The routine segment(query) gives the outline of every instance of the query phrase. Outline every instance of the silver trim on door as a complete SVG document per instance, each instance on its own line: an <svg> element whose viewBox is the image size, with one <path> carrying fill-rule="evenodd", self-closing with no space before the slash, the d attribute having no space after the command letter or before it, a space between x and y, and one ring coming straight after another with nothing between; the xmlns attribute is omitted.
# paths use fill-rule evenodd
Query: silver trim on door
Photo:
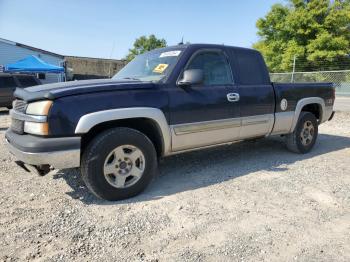
<svg viewBox="0 0 350 262"><path fill-rule="evenodd" d="M175 125L171 126L172 142L172 151L181 151L215 144L219 144L238 139L239 133L241 126L241 118L233 118L231 119L224 119L207 121L190 123Z"/></svg>
<svg viewBox="0 0 350 262"><path fill-rule="evenodd" d="M190 123L174 125L171 126L172 138L172 152L190 150L200 147L213 146L211 145L220 144L241 140L241 138L247 138L268 135L271 131L274 118L273 114L264 114L266 115L261 115L238 118L224 119Z"/></svg>
<svg viewBox="0 0 350 262"><path fill-rule="evenodd" d="M263 115L259 115L242 117L241 120L242 126L240 132L239 139L244 139L262 136L267 136L271 131L273 126L274 120L274 115L272 114L265 114Z"/></svg>
<svg viewBox="0 0 350 262"><path fill-rule="evenodd" d="M239 118L234 118L232 119L225 119L208 121L191 123L187 124L181 124L172 126L176 135L183 135L191 133L210 131L214 130L221 129L236 127L240 127L241 123Z"/></svg>
<svg viewBox="0 0 350 262"><path fill-rule="evenodd" d="M240 100L240 95L237 93L228 93L227 96L227 100L230 102L236 102Z"/></svg>

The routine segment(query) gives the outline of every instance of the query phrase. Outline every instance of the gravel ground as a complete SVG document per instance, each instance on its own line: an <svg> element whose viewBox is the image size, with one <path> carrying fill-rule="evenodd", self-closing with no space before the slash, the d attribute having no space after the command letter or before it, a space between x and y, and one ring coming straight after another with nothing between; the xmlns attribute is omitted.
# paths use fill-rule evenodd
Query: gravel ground
<svg viewBox="0 0 350 262"><path fill-rule="evenodd" d="M245 142L225 147L175 156L162 161L157 178L142 195L128 200L113 203L100 200L91 195L82 182L77 170L63 170L41 177L24 172L13 163L13 157L5 150L3 134L9 123L7 112L0 113L0 261L23 261L27 260L44 261L198 261L350 261L350 113L337 113L334 120L321 126L319 139L313 151L305 156L289 153L279 139L266 139L253 142Z"/></svg>
<svg viewBox="0 0 350 262"><path fill-rule="evenodd" d="M345 112L350 112L350 93L349 96L337 96L335 102L334 106L335 110L337 110Z"/></svg>

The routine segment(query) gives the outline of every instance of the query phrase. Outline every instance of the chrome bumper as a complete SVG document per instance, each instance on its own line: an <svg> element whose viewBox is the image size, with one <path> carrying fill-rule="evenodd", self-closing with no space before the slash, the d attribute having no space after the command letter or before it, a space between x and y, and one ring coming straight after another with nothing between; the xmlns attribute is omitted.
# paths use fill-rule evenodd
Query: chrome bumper
<svg viewBox="0 0 350 262"><path fill-rule="evenodd" d="M67 150L48 152L38 152L40 153L25 152L18 149L9 143L9 142L6 138L6 146L10 152L12 154L19 160L27 164L36 166L43 165L51 165L53 168L60 169L79 167L80 165L80 150L78 149Z"/></svg>

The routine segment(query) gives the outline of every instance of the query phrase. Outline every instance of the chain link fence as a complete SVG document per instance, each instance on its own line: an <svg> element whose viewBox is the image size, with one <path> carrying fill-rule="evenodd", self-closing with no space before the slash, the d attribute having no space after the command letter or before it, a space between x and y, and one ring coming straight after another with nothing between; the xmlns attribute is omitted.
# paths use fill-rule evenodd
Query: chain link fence
<svg viewBox="0 0 350 262"><path fill-rule="evenodd" d="M289 82L302 83L323 82L333 82L336 88L336 93L339 95L346 95L350 96L350 70L340 70L338 71L321 71L311 72L277 73L270 73L271 81L276 82Z"/></svg>

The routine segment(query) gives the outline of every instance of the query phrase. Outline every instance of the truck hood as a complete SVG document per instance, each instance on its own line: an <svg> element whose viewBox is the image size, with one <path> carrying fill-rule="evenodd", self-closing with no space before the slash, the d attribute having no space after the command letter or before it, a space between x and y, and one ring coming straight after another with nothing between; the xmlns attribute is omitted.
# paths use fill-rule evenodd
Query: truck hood
<svg viewBox="0 0 350 262"><path fill-rule="evenodd" d="M97 79L95 80L84 80L78 81L64 82L49 84L40 85L26 88L25 89L17 88L14 94L16 98L22 99L29 102L40 100L47 99L53 100L61 97L81 94L95 92L104 92L120 90L147 89L155 88L155 84L149 82L135 81L131 80L125 81L109 79Z"/></svg>

